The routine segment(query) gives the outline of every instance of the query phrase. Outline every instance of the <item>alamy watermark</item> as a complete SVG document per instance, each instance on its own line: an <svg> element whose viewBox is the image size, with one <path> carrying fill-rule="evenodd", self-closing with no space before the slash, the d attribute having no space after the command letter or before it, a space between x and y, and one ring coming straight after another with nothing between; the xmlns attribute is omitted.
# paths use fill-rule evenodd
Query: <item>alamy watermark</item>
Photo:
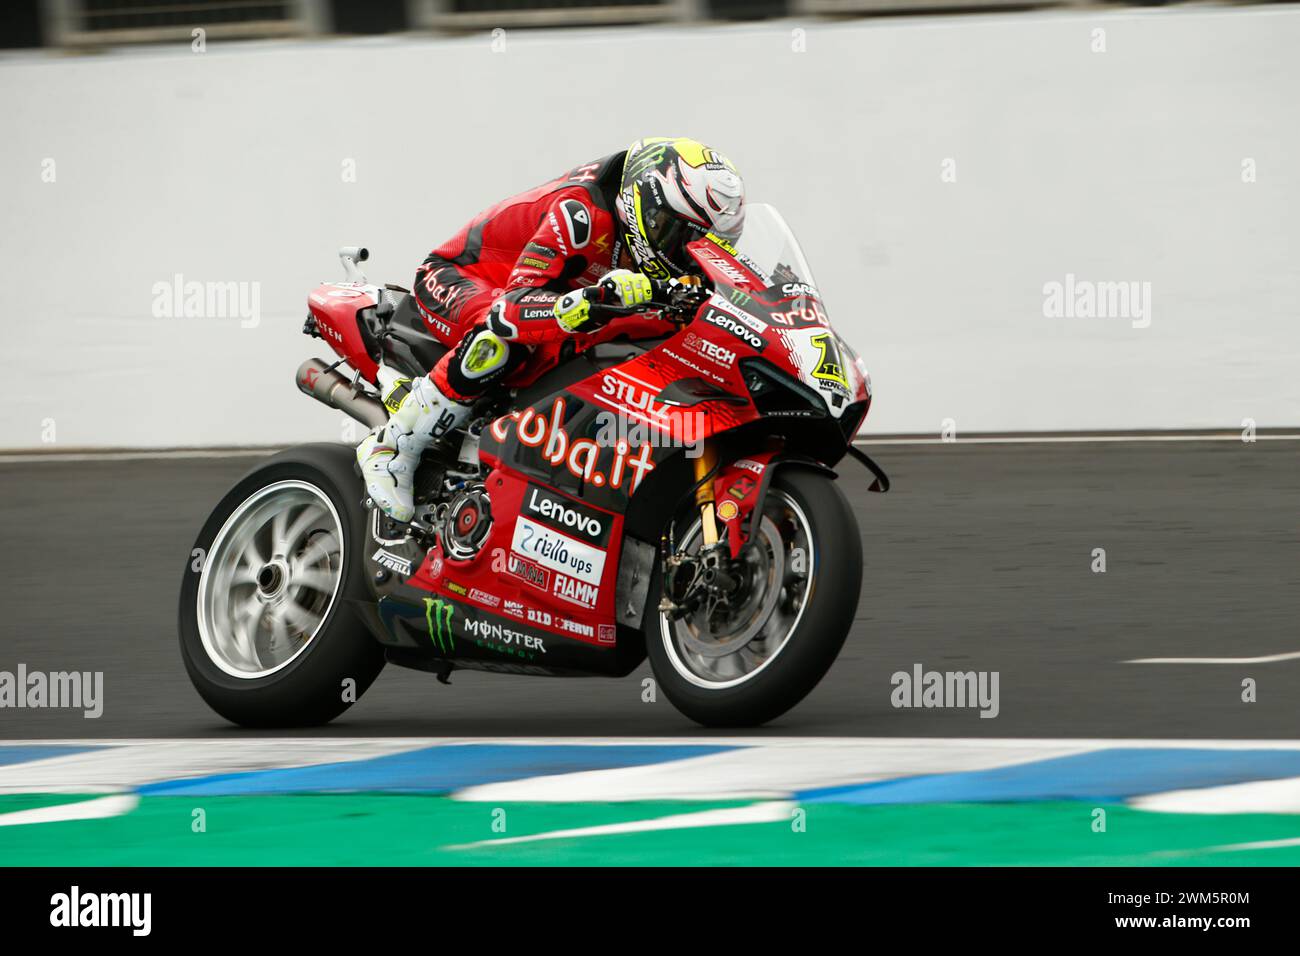
<svg viewBox="0 0 1300 956"><path fill-rule="evenodd" d="M81 709L85 719L97 719L103 714L103 672L57 672L28 671L26 664L19 663L16 672L0 671L0 708L16 708Z"/></svg>
<svg viewBox="0 0 1300 956"><path fill-rule="evenodd" d="M1072 273L1067 273L1064 282L1053 280L1045 283L1042 290L1044 296L1043 315L1048 318L1120 318L1129 319L1133 328L1143 329L1150 326L1152 317L1152 294L1150 281L1095 281L1079 279Z"/></svg>
<svg viewBox="0 0 1300 956"><path fill-rule="evenodd" d="M702 443L707 434L708 424L707 416L701 411L676 410L670 419L656 420L652 418L643 419L618 412L604 411L596 415L595 442L602 447L617 447L621 441L631 448L638 448L644 445L655 447L684 448L686 458L698 458L702 452Z"/></svg>
<svg viewBox="0 0 1300 956"><path fill-rule="evenodd" d="M85 892L77 885L72 885L67 893L55 893L50 900L51 910L49 920L51 926L58 928L77 928L81 927L100 928L108 927L129 928L134 936L148 936L151 932L152 893L146 892Z"/></svg>
<svg viewBox="0 0 1300 956"><path fill-rule="evenodd" d="M980 708L980 718L995 718L1000 712L999 686L1000 672L976 671L955 672L925 671L922 664L914 663L911 671L898 671L891 675L892 690L890 699L893 708Z"/></svg>
<svg viewBox="0 0 1300 956"><path fill-rule="evenodd" d="M260 283L255 281L208 281L186 280L182 273L176 273L170 281L155 282L152 287L153 302L151 311L154 318L238 318L242 328L254 328L260 324Z"/></svg>

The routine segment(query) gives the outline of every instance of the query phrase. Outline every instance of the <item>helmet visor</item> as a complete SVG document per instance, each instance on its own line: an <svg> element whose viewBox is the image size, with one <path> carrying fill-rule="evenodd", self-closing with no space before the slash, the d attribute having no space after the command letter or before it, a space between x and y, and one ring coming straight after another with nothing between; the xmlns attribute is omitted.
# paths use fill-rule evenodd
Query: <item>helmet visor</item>
<svg viewBox="0 0 1300 956"><path fill-rule="evenodd" d="M692 261L685 249L686 244L705 235L707 230L682 218L671 210L662 207L646 211L644 218L645 234L653 250L681 273Z"/></svg>

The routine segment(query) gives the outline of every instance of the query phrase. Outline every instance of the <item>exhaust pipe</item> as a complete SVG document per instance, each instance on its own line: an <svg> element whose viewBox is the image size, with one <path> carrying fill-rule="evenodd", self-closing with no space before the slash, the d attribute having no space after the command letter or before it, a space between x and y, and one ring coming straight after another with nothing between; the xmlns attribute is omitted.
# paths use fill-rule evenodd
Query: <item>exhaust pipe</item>
<svg viewBox="0 0 1300 956"><path fill-rule="evenodd" d="M375 428L386 423L389 417L384 407L378 400L363 392L355 392L349 380L320 359L313 358L305 361L296 372L296 380L299 390L328 406L341 411L370 428Z"/></svg>

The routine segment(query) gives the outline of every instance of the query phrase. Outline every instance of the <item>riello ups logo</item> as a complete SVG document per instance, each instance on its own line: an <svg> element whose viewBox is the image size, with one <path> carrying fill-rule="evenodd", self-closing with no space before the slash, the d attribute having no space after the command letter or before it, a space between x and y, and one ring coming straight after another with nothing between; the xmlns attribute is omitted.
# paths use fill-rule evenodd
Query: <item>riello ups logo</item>
<svg viewBox="0 0 1300 956"><path fill-rule="evenodd" d="M424 598L428 631L431 640L443 653L454 650L455 644L452 628L452 623L454 607L450 602L443 599Z"/></svg>

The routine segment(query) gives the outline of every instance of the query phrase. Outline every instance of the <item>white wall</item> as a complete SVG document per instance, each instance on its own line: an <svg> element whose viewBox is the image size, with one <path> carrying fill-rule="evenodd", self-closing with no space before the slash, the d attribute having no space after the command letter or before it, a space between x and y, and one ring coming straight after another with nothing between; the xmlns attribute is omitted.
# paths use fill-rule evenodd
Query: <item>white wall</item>
<svg viewBox="0 0 1300 956"><path fill-rule="evenodd" d="M508 34L505 52L493 53L489 37L214 44L201 56L184 47L69 57L41 53L0 59L0 245L7 354L0 447L37 447L51 418L59 447L268 443L339 437L340 416L297 394L291 376L302 357L327 351L299 334L308 288L340 273L333 252L343 242L372 247L371 277L408 284L422 256L483 205L645 134L692 134L728 152L746 174L751 197L776 203L801 235L836 322L865 356L877 390L868 432L937 431L946 417L964 431L1174 427L1300 425L1300 123L1300 7L1109 13L1073 12L806 24L806 53L794 52L796 24ZM1153 322L1043 317L1043 285L1073 273L1081 279L1150 281ZM261 324L248 329L237 319L153 318L153 286L179 272L190 280L260 282ZM1240 181L1245 157L1257 162L1258 182ZM941 162L956 159L957 182L941 182ZM1095 28L1105 29L1106 53L1090 52ZM55 182L42 182L43 160L54 159ZM346 159L355 160L356 182L342 181Z"/></svg>

